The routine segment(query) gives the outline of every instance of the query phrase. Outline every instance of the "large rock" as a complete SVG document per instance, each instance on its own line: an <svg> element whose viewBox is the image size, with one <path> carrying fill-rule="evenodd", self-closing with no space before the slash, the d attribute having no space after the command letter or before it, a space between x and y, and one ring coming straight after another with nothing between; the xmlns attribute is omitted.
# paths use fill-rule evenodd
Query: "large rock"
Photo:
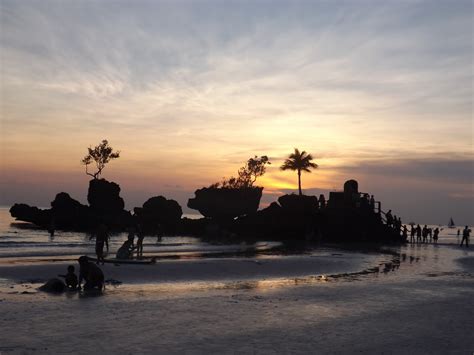
<svg viewBox="0 0 474 355"><path fill-rule="evenodd" d="M63 229L86 229L92 226L92 218L89 207L82 204L76 200L70 197L69 193L61 192L56 195L55 199L51 202L52 222L56 228Z"/></svg>
<svg viewBox="0 0 474 355"><path fill-rule="evenodd" d="M120 196L120 186L114 182L110 182L104 179L94 179L90 181L87 199L91 208L96 214L103 215L109 215L120 214L124 208L124 200Z"/></svg>
<svg viewBox="0 0 474 355"><path fill-rule="evenodd" d="M151 233L153 234L162 229L167 232L173 232L180 221L182 214L182 208L176 201L171 199L169 200L162 196L158 196L148 199L141 208L134 208L134 212L138 222L139 222L146 233Z"/></svg>
<svg viewBox="0 0 474 355"><path fill-rule="evenodd" d="M210 218L222 220L229 220L239 216L255 213L258 209L260 201L262 195L263 187L254 187L234 189L230 188L218 188L210 187L196 190L195 197L188 200L187 207L197 210L204 216Z"/></svg>
<svg viewBox="0 0 474 355"><path fill-rule="evenodd" d="M25 204L14 204L9 210L12 217L19 220L35 224L35 225L47 228L49 227L51 219L51 210L48 209L44 210Z"/></svg>

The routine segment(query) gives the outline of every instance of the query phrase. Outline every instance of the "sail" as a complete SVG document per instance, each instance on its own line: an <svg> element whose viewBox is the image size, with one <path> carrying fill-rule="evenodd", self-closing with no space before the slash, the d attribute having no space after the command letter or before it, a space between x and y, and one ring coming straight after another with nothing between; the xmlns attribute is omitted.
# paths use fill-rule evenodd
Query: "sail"
<svg viewBox="0 0 474 355"><path fill-rule="evenodd" d="M451 216L449 223L448 224L449 227L455 227L455 224Z"/></svg>

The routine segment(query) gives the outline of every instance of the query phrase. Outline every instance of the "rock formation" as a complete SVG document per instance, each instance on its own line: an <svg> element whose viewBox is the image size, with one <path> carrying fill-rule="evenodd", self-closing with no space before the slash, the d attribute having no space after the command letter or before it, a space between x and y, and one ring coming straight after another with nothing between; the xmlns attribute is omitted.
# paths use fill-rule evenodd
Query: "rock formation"
<svg viewBox="0 0 474 355"><path fill-rule="evenodd" d="M162 196L158 196L148 199L141 208L134 208L134 212L138 223L140 223L143 230L146 233L156 234L160 231L171 233L175 232L182 215L182 210L180 205L175 200L169 199L169 200Z"/></svg>
<svg viewBox="0 0 474 355"><path fill-rule="evenodd" d="M196 190L195 197L188 200L188 207L199 211L203 216L217 220L232 220L236 217L255 213L258 209L263 189L262 187L232 188L222 188L210 187Z"/></svg>

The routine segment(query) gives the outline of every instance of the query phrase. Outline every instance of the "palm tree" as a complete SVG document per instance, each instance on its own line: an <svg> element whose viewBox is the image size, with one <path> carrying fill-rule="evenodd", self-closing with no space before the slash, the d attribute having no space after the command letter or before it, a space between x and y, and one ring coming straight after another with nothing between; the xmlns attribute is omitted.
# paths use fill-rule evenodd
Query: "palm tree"
<svg viewBox="0 0 474 355"><path fill-rule="evenodd" d="M280 168L282 170L290 170L297 171L298 175L298 181L299 195L302 195L301 182L301 171L311 172L310 168L316 168L319 166L312 162L313 158L311 154L308 154L304 151L300 152L296 147L294 153L290 154L288 158L286 159L284 163Z"/></svg>

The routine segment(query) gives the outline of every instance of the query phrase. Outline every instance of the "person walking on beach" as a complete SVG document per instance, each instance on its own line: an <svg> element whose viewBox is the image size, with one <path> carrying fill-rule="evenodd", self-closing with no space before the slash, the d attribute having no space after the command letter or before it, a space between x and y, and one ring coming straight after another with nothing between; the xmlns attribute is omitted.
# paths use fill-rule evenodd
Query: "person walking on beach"
<svg viewBox="0 0 474 355"><path fill-rule="evenodd" d="M468 249L469 245L469 240L471 229L467 226L466 225L463 231L463 235L462 240L460 246L462 247L464 243L464 241L466 242L466 246Z"/></svg>
<svg viewBox="0 0 474 355"><path fill-rule="evenodd" d="M109 242L108 244L109 235L107 230L107 226L103 223L101 223L98 228L96 232L90 238L91 241L95 236L96 240L95 249L97 258L97 262L96 263L102 262L103 265L105 260L104 255L104 244L106 247L107 251L109 251Z"/></svg>

